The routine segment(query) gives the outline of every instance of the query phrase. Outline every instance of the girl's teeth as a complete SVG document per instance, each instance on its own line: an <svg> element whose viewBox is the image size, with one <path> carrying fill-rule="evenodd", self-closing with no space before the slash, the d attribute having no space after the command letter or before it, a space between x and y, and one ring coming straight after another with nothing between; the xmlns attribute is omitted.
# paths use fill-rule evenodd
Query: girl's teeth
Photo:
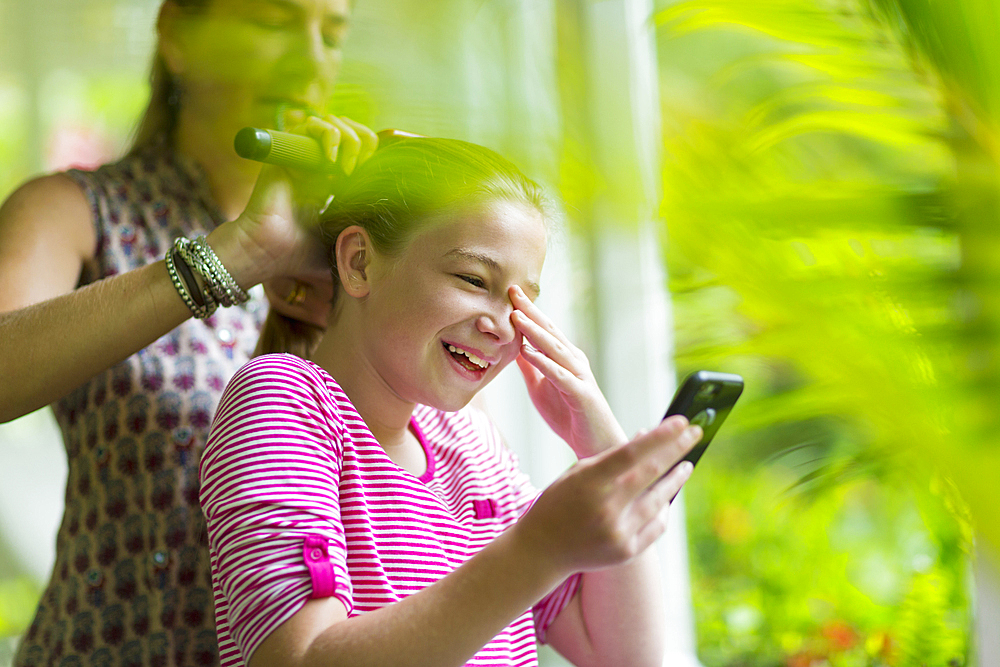
<svg viewBox="0 0 1000 667"><path fill-rule="evenodd" d="M466 351L449 344L448 348L450 352L463 354L471 361L482 368L486 368L488 366L487 362L476 356Z"/></svg>

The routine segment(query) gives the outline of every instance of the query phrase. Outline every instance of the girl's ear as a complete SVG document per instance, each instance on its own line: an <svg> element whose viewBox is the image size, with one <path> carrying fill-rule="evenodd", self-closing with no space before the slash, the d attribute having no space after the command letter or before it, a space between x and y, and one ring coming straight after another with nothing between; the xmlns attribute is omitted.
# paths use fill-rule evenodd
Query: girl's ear
<svg viewBox="0 0 1000 667"><path fill-rule="evenodd" d="M373 250L369 235L363 227L357 225L353 225L344 229L338 236L335 249L336 264L341 284L348 295L357 298L362 298L368 295L371 289L369 268L373 255Z"/></svg>
<svg viewBox="0 0 1000 667"><path fill-rule="evenodd" d="M169 73L175 77L183 73L185 68L185 60L180 38L183 19L183 11L173 0L166 0L160 7L156 25L159 45L159 53Z"/></svg>

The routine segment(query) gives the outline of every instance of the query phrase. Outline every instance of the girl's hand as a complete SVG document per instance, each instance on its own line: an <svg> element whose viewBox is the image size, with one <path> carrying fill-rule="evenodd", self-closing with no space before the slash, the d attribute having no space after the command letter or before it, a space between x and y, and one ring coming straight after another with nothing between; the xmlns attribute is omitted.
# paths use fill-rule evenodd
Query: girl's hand
<svg viewBox="0 0 1000 667"><path fill-rule="evenodd" d="M271 165L263 165L246 209L233 224L235 237L244 257L234 259L237 270L229 269L241 286L247 287L277 277L294 278L310 284L329 283L331 278L329 265L321 243L313 233L316 214L325 203L330 190L330 179L336 176L300 171L293 172ZM315 138L322 146L327 157L341 166L344 174L350 174L357 165L370 157L378 146L378 137L372 130L347 118L332 116L306 118L301 112L291 112L288 120L295 122L286 130Z"/></svg>
<svg viewBox="0 0 1000 667"><path fill-rule="evenodd" d="M687 462L676 465L703 435L700 427L689 426L684 416L674 416L625 444L580 461L545 490L515 527L516 534L532 555L551 564L564 576L574 572L598 569L622 563L640 554L666 530L668 511L671 501L689 477L693 466Z"/></svg>
<svg viewBox="0 0 1000 667"><path fill-rule="evenodd" d="M585 354L571 343L541 310L529 299L517 285L509 288L509 295L515 308L510 320L525 339L517 363L535 407L554 432L564 439L581 459L621 444L628 440L596 382Z"/></svg>

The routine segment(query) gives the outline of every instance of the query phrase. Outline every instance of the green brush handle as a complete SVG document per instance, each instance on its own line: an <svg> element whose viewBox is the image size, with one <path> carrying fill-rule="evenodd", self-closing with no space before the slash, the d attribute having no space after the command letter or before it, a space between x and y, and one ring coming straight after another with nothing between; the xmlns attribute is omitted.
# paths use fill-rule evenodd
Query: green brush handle
<svg viewBox="0 0 1000 667"><path fill-rule="evenodd" d="M234 142L234 148L240 157L266 163L298 169L331 173L340 171L337 164L327 159L323 152L319 142L311 137L280 131L246 127L237 133ZM379 146L384 146L400 138L421 136L395 129L388 129L378 132Z"/></svg>

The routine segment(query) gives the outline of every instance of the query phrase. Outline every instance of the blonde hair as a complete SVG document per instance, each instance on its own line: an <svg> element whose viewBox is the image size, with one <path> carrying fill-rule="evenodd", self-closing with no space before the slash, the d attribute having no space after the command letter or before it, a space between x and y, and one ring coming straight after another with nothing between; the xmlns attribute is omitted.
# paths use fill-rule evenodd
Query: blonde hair
<svg viewBox="0 0 1000 667"><path fill-rule="evenodd" d="M382 146L349 177L335 182L330 203L320 217L319 230L326 247L335 286L332 307L336 308L339 291L339 279L335 251L337 239L342 231L352 225L362 226L367 232L375 251L386 257L397 257L433 214L457 206L495 201L520 203L539 212L546 222L550 217L550 206L541 187L518 170L516 166L493 151L478 145L456 140L423 137L394 139L391 144ZM287 351L307 358L321 339L322 331L313 326L284 317L272 309L267 318L255 354Z"/></svg>

